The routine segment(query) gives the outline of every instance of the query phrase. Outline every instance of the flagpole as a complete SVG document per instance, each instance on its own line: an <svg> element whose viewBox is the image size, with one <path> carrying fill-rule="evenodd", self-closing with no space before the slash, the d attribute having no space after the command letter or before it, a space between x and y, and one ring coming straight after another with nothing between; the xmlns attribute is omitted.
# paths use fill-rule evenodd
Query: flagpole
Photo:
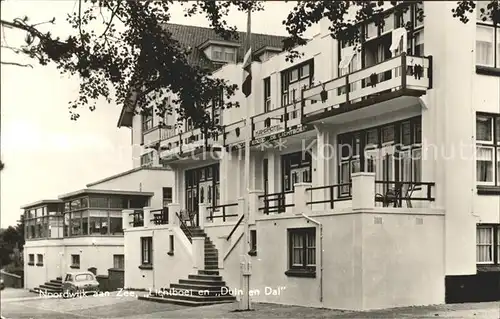
<svg viewBox="0 0 500 319"><path fill-rule="evenodd" d="M249 251L249 222L250 208L249 204L250 180L250 144L251 134L250 115L251 117L249 96L245 96L245 109L246 113L245 122L246 131L245 142L245 146L244 171L246 188L244 206L244 215L243 222L244 220L243 239L243 256L241 271L243 287L242 286L243 294L240 303L240 310L251 310L250 295L250 265L248 253ZM251 49L251 6L249 6L247 13L247 26L246 45L245 52ZM251 54L250 56L250 64L251 62Z"/></svg>

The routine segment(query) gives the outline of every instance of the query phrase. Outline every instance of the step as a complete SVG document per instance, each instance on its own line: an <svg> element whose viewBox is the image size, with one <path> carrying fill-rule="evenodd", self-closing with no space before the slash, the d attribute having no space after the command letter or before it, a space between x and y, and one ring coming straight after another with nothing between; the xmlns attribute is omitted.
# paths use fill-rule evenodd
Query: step
<svg viewBox="0 0 500 319"><path fill-rule="evenodd" d="M62 277L56 277L56 280L62 281Z"/></svg>
<svg viewBox="0 0 500 319"><path fill-rule="evenodd" d="M212 265L218 266L218 261L216 260L205 260L205 266Z"/></svg>
<svg viewBox="0 0 500 319"><path fill-rule="evenodd" d="M214 270L214 271L219 270L219 269L218 265L205 265L204 269L207 270L211 271Z"/></svg>
<svg viewBox="0 0 500 319"><path fill-rule="evenodd" d="M46 282L45 281L44 285L56 287L62 287L62 283Z"/></svg>
<svg viewBox="0 0 500 319"><path fill-rule="evenodd" d="M62 285L62 281L60 280L50 280L50 283L58 284Z"/></svg>
<svg viewBox="0 0 500 319"><path fill-rule="evenodd" d="M40 289L57 290L62 290L62 286L56 286L43 284L39 286Z"/></svg>
<svg viewBox="0 0 500 319"><path fill-rule="evenodd" d="M190 294L176 294L161 296L156 296L159 297L166 298L170 299L188 301L203 302L215 302L228 300L232 300L233 301L237 299L234 296L230 295L216 296L218 295L198 295L197 292L193 292Z"/></svg>
<svg viewBox="0 0 500 319"><path fill-rule="evenodd" d="M224 293L225 293L225 290L230 290L225 286L214 286L199 284L171 284L170 286L171 288L180 289L190 289L194 291L205 290L207 290L211 292Z"/></svg>
<svg viewBox="0 0 500 319"><path fill-rule="evenodd" d="M222 276L218 275L204 275L198 274L196 275L190 275L189 274L188 279L194 279L207 280L218 281L222 281Z"/></svg>
<svg viewBox="0 0 500 319"><path fill-rule="evenodd" d="M234 300L210 301L198 301L182 300L174 299L163 297L157 297L139 296L138 299L141 300L151 301L156 302L169 303L174 304L194 307L199 306L203 306L216 305L222 303L232 303L236 301Z"/></svg>
<svg viewBox="0 0 500 319"><path fill-rule="evenodd" d="M198 274L215 275L219 275L219 271L217 270L198 270Z"/></svg>
<svg viewBox="0 0 500 319"><path fill-rule="evenodd" d="M180 279L179 282L179 284L183 284L200 285L204 285L217 287L224 286L226 285L225 281L215 281L209 280L191 279Z"/></svg>
<svg viewBox="0 0 500 319"><path fill-rule="evenodd" d="M218 287L213 287L210 289L198 289L178 287L171 287L171 289L166 289L163 294L161 293L152 293L151 296L161 297L168 298L172 297L175 298L175 291L182 295L186 294L190 295L199 296L209 296L213 297L222 296L232 296L231 292L228 288ZM185 285L180 285L183 286Z"/></svg>

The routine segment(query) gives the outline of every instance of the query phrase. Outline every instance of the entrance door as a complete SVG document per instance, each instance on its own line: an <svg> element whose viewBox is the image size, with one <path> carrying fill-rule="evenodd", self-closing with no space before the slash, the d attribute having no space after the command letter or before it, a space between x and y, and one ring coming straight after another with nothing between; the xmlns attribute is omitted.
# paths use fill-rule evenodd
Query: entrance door
<svg viewBox="0 0 500 319"><path fill-rule="evenodd" d="M219 193L219 164L212 165L186 171L186 209L190 212L194 213L196 217L194 221L197 226L199 223L199 219L198 215L199 211L199 203L206 204L208 208L219 205L220 194Z"/></svg>

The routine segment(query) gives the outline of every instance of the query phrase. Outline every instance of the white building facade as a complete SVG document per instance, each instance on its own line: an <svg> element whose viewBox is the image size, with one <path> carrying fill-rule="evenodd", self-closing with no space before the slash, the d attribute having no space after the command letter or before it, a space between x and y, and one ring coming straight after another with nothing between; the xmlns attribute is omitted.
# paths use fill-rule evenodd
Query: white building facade
<svg viewBox="0 0 500 319"><path fill-rule="evenodd" d="M244 107L225 110L207 109L225 127L219 135L206 136L186 123L180 130L156 125L160 119L135 116L125 109L118 125L131 127L133 136L143 141L143 153L172 168L175 174L175 193L168 209L168 221L125 227L125 248L135 252L142 251L142 259L126 259L125 285L130 288L163 287L208 268L200 259L205 256L195 234L190 235L186 228L202 230L214 244L217 251L217 272L230 288L240 288L240 262L243 254L252 262L251 286L262 293L253 295L252 300L296 305L358 310L449 302L495 300L499 294L500 253L500 29L487 22L471 21L465 24L452 17L453 1L424 2L424 21L417 20L413 6L402 19L388 9L385 26L378 29L372 22L361 25L363 39L359 51L330 38L327 21L322 21L321 32L298 50L305 54L292 63L285 61L286 53L279 53L270 45L257 48L252 67L253 89L247 103L239 91L233 98ZM246 204L250 206L251 251L242 253L242 213ZM242 72L241 64L228 63L213 75L240 84ZM250 191L244 184L243 146L248 130L251 137ZM235 44L209 41L203 51L213 58ZM183 225L178 216L181 210L194 212L194 227ZM167 265L173 271L160 280L154 269ZM410 30L401 31L401 21L411 21ZM144 209L141 218L147 221L153 207ZM251 108L252 118L245 122L245 106ZM266 288L279 290L280 294L265 294ZM176 118L162 119L169 126Z"/></svg>

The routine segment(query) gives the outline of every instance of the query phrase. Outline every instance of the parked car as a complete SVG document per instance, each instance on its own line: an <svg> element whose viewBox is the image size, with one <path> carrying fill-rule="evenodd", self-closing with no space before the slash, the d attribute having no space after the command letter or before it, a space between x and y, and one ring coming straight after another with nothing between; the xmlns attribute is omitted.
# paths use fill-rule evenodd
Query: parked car
<svg viewBox="0 0 500 319"><path fill-rule="evenodd" d="M3 290L5 287L4 280L2 279L0 279L0 290Z"/></svg>
<svg viewBox="0 0 500 319"><path fill-rule="evenodd" d="M95 293L99 291L99 284L95 277L93 273L89 272L72 272L66 274L62 286L63 298L69 298L90 293Z"/></svg>

